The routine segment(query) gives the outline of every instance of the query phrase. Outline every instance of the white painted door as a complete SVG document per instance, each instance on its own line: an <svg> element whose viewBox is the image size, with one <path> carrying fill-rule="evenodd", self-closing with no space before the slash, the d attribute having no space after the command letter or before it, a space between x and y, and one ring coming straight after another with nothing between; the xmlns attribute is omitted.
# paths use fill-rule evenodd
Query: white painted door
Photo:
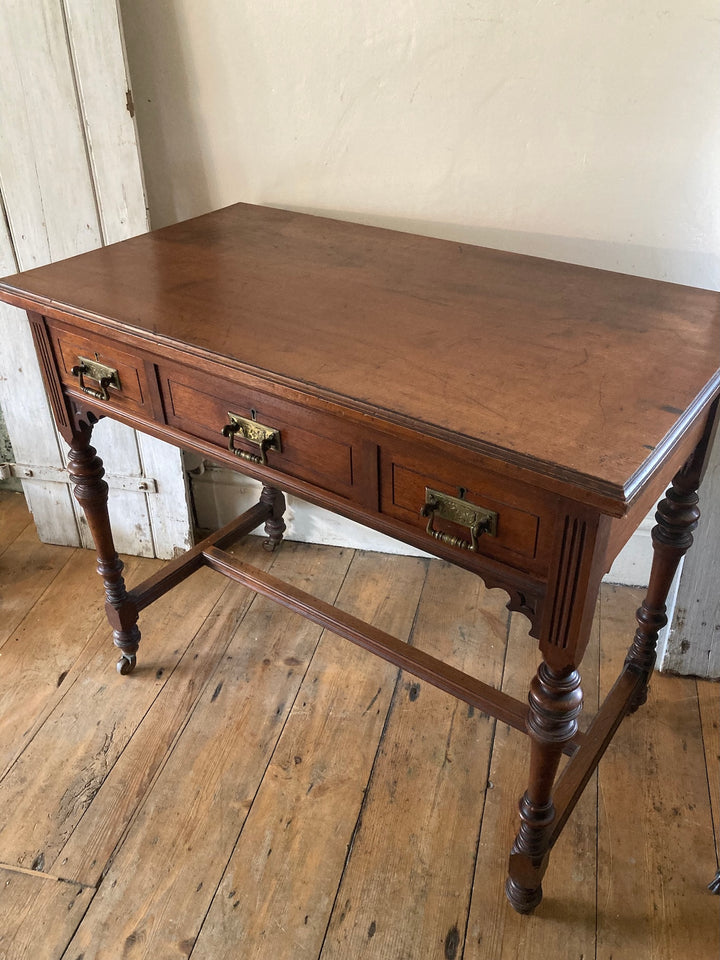
<svg viewBox="0 0 720 960"><path fill-rule="evenodd" d="M144 232L148 226L144 190L116 0L1 0L0 13L0 276L61 259ZM111 486L110 511L119 552L167 558L190 545L191 535L187 491L180 450L106 419L95 428L94 441L103 459ZM56 433L45 396L26 319L22 312L0 304L0 399L17 463L38 467L42 476L65 466L65 443ZM43 541L88 546L92 543L84 518L65 482L25 479L22 486Z"/></svg>

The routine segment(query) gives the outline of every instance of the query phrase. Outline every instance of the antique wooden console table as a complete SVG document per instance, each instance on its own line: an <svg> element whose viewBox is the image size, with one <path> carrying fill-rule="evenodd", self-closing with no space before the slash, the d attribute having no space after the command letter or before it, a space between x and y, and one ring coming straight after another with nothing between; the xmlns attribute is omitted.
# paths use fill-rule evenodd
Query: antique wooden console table
<svg viewBox="0 0 720 960"><path fill-rule="evenodd" d="M1 281L0 298L27 309L56 424L70 445L70 474L94 536L122 673L132 670L139 645L138 611L206 564L529 734L529 775L510 861L507 895L517 911L530 912L539 902L549 852L623 717L644 702L670 582L699 517L696 495L720 393L720 294L256 206L239 205ZM509 593L509 607L526 615L543 656L526 704L239 560L225 548L264 522L270 547L279 544L283 530L284 489L466 568ZM101 461L90 443L92 425L106 415L232 466L265 484L258 505L140 585L127 591L111 536ZM623 671L585 735L577 731L582 699L578 667L585 651L601 577L668 484L658 508L651 581ZM562 753L572 758L556 779Z"/></svg>

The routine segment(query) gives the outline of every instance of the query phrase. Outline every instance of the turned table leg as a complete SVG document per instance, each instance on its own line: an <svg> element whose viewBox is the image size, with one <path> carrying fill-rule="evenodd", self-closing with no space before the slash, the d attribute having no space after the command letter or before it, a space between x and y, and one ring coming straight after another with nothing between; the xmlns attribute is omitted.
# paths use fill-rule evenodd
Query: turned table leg
<svg viewBox="0 0 720 960"><path fill-rule="evenodd" d="M506 882L506 895L513 908L521 913L531 913L542 899L541 881L547 867L550 848L550 833L555 817L555 810L552 800L553 786L564 747L577 732L577 720L582 707L582 696L579 671L571 668L557 672L542 662L532 683L529 696L528 730L531 740L529 786L520 802L520 827L511 851L508 878Z"/></svg>
<svg viewBox="0 0 720 960"><path fill-rule="evenodd" d="M281 543L286 527L283 517L286 506L285 497L279 489L264 484L260 498L260 503L268 505L272 508L272 512L266 521L264 527L267 538L263 543L264 548L269 551L274 551Z"/></svg>
<svg viewBox="0 0 720 960"><path fill-rule="evenodd" d="M113 628L113 641L123 654L116 667L121 674L130 673L135 667L137 651L140 639L140 632L136 624L138 615L136 606L128 596L122 575L123 565L115 550L107 508L108 496L108 485L103 479L104 471L102 461L90 443L92 427L83 423L77 429L72 438L68 466L69 473L74 486L74 495L82 507L95 543L98 557L97 571L103 579L106 597L106 611L110 624Z"/></svg>
<svg viewBox="0 0 720 960"><path fill-rule="evenodd" d="M520 801L520 826L510 854L506 894L512 907L520 913L531 913L542 899L542 882L557 831L557 814L554 799L555 782L562 754L576 736L582 704L581 678L578 669L590 637L598 593L603 573L609 526L593 512L576 509L559 518L549 576L548 588L539 619L533 623L531 634L539 640L542 661L530 686L526 730L530 738L530 756L528 786Z"/></svg>
<svg viewBox="0 0 720 960"><path fill-rule="evenodd" d="M553 800L555 780L563 751L576 735L582 699L578 666L587 645L597 595L605 564L607 525L593 525L585 518L568 516L559 531L553 577L550 582L543 620L537 629L543 660L531 685L526 728L531 740L529 785L520 802L520 827L511 851L506 893L511 905L520 913L531 913L542 899L542 880L548 864L551 847L623 715L645 703L648 681L654 666L658 631L667 623L666 604L669 589L681 559L692 544L699 516L697 496L713 426L713 411L700 444L682 469L677 473L658 508L652 534L654 555L647 595L637 613L637 629L621 677L638 677L610 717L604 717L596 735L602 738L588 747L582 744L570 764L580 762L571 795L565 788L560 805L559 822ZM593 767L588 767L588 750L593 758Z"/></svg>
<svg viewBox="0 0 720 960"><path fill-rule="evenodd" d="M697 526L699 515L697 489L699 485L701 463L696 455L675 477L663 500L659 503L655 517L657 522L652 531L653 560L647 594L636 614L638 626L625 663L642 674L643 681L630 705L629 712L633 712L646 702L648 685L655 664L658 633L667 624L666 601L674 577L681 559L693 543L693 532Z"/></svg>

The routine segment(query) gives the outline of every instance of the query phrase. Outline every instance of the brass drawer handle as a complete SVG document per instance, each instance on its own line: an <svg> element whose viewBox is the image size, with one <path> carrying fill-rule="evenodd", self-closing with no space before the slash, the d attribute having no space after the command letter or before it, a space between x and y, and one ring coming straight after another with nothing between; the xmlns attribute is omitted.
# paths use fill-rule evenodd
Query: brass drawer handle
<svg viewBox="0 0 720 960"><path fill-rule="evenodd" d="M229 422L222 429L222 435L228 439L228 450L238 457L253 463L267 465L266 451L271 448L281 453L280 431L260 424L253 419L248 419L228 411ZM260 455L253 454L234 447L234 439L236 434L240 434L244 440L258 445L260 449Z"/></svg>
<svg viewBox="0 0 720 960"><path fill-rule="evenodd" d="M496 537L498 516L496 512L472 504L462 499L425 487L425 502L420 512L421 516L428 517L426 532L435 539L450 546L477 552L479 538L484 534ZM470 541L435 530L433 524L436 515L440 518L470 528Z"/></svg>
<svg viewBox="0 0 720 960"><path fill-rule="evenodd" d="M120 386L118 371L97 361L78 356L79 364L72 367L71 374L78 377L80 389L85 393L95 398L106 401L110 399L108 388L111 386L119 390ZM100 389L96 389L87 385L84 380L85 375L97 382Z"/></svg>

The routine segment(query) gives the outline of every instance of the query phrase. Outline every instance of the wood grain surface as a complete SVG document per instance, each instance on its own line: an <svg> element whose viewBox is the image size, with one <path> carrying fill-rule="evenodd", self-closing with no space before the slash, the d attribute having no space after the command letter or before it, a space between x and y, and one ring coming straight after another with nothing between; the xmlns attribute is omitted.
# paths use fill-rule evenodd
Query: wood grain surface
<svg viewBox="0 0 720 960"><path fill-rule="evenodd" d="M240 204L57 264L29 271L0 283L0 297L32 309L52 307L134 328L151 341L182 342L252 369L267 372L352 405L362 404L380 416L426 426L528 458L541 470L559 469L623 487L652 461L653 452L682 428L720 384L720 294L536 258L267 208Z"/></svg>

